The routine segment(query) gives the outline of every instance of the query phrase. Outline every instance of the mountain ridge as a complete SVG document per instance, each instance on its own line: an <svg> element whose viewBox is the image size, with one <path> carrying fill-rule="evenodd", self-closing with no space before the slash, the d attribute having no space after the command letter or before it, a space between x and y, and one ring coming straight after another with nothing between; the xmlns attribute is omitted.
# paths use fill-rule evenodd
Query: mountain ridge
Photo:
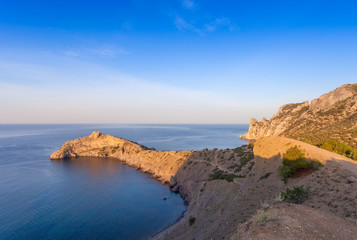
<svg viewBox="0 0 357 240"><path fill-rule="evenodd" d="M241 137L250 140L255 140L261 137L268 136L281 136L295 139L315 145L321 145L328 139L332 139L346 144L353 148L357 148L357 84L346 84L313 100L310 103L307 101L300 103L293 103L284 105L280 107L278 112L269 120L265 118L260 122L253 118L250 121L249 131Z"/></svg>

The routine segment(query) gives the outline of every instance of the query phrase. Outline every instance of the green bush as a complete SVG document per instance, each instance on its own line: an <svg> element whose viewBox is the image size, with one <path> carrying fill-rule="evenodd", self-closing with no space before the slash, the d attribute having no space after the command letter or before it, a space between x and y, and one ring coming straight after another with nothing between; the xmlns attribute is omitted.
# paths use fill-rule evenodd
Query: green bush
<svg viewBox="0 0 357 240"><path fill-rule="evenodd" d="M217 168L213 171L213 175L211 176L210 180L225 180L229 182L233 182L234 179L239 177L241 177L237 175L232 173L230 174L226 173L221 170Z"/></svg>
<svg viewBox="0 0 357 240"><path fill-rule="evenodd" d="M296 146L295 146L291 148L284 154L284 161L289 161L301 159L305 159L305 156L303 152Z"/></svg>
<svg viewBox="0 0 357 240"><path fill-rule="evenodd" d="M329 151L334 152L352 159L357 160L357 148L354 148L342 142L337 141L330 138L325 140L322 143L317 145L319 147Z"/></svg>
<svg viewBox="0 0 357 240"><path fill-rule="evenodd" d="M225 180L229 182L233 182L234 178L237 178L238 176L234 174L230 174L226 176Z"/></svg>
<svg viewBox="0 0 357 240"><path fill-rule="evenodd" d="M286 179L302 169L311 169L315 170L319 168L322 164L319 161L306 159L305 154L296 146L295 146L291 148L284 154L283 159L283 165L279 167L278 171L279 171L280 176L282 176L283 180L286 181Z"/></svg>
<svg viewBox="0 0 357 240"><path fill-rule="evenodd" d="M286 202L292 203L299 204L305 201L307 198L310 192L310 188L303 185L299 186L294 186L293 189L286 188L286 192L281 192L281 199Z"/></svg>

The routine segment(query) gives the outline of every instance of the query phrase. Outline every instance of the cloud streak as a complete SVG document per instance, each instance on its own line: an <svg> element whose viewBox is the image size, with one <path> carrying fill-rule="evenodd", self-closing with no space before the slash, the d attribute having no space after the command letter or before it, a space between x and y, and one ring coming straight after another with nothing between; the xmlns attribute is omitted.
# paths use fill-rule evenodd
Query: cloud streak
<svg viewBox="0 0 357 240"><path fill-rule="evenodd" d="M181 31L189 31L194 32L198 34L203 37L209 33L211 33L215 32L219 29L223 29L224 28L230 30L228 31L233 31L237 28L235 24L233 24L229 18L216 18L215 20L199 25L197 23L197 25L184 19L183 17L177 16L176 17L174 23L177 29Z"/></svg>
<svg viewBox="0 0 357 240"><path fill-rule="evenodd" d="M115 47L107 46L105 47L87 48L67 49L62 51L63 54L70 57L79 57L94 56L106 58L115 58L121 55L125 55L129 54L129 52L123 49Z"/></svg>
<svg viewBox="0 0 357 240"><path fill-rule="evenodd" d="M183 2L183 6L188 9L192 9L195 8L196 5L194 1L190 0L184 0Z"/></svg>
<svg viewBox="0 0 357 240"><path fill-rule="evenodd" d="M203 29L200 29L194 26L193 24L189 23L184 19L182 17L176 16L176 18L174 22L175 25L178 30L183 31L187 30L193 32L195 32L202 36L204 36L204 31L201 30Z"/></svg>
<svg viewBox="0 0 357 240"><path fill-rule="evenodd" d="M215 20L209 23L206 23L204 26L205 31L208 32L215 32L218 28L225 27L229 29L231 31L235 30L236 26L233 24L229 18L216 18Z"/></svg>

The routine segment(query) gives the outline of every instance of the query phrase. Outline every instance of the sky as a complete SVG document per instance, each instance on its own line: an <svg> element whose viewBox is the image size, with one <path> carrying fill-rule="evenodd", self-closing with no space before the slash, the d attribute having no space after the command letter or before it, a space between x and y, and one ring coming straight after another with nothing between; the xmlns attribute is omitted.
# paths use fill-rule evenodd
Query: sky
<svg viewBox="0 0 357 240"><path fill-rule="evenodd" d="M250 118L270 118L284 104L311 100L344 84L357 82L357 2L340 0L278 1L255 0L251 1L233 0L210 1L206 0L178 0L72 1L0 0L0 123L249 123Z"/></svg>

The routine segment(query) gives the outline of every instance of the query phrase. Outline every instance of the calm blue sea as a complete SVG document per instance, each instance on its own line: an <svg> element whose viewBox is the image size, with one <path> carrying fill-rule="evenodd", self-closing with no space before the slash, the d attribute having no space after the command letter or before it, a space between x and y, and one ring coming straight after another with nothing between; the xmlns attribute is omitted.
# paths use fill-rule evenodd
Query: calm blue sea
<svg viewBox="0 0 357 240"><path fill-rule="evenodd" d="M180 196L169 191L168 187L159 183L147 175L126 166L114 159L101 159L91 158L66 161L49 161L49 155L63 145L66 141L89 135L94 130L135 141L148 147L153 147L159 150L198 150L206 148L232 148L245 144L245 140L240 140L238 136L248 131L248 125L108 125L94 124L56 125L0 125L0 239L54 239L143 239L173 223L186 209ZM163 201L164 196L167 200Z"/></svg>

